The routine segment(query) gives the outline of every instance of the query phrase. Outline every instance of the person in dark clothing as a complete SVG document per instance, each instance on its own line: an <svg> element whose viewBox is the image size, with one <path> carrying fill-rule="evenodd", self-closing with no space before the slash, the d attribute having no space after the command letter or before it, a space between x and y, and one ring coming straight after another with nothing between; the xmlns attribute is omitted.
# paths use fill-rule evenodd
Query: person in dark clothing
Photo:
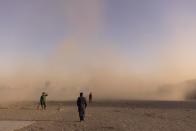
<svg viewBox="0 0 196 131"><path fill-rule="evenodd" d="M89 98L89 104L92 103L92 93L90 91Z"/></svg>
<svg viewBox="0 0 196 131"><path fill-rule="evenodd" d="M77 104L79 115L80 121L84 121L85 114L85 110L87 106L86 98L82 96L84 95L83 94L81 91L80 95L77 100Z"/></svg>
<svg viewBox="0 0 196 131"><path fill-rule="evenodd" d="M46 103L46 97L49 95L47 94L44 92L43 92L40 98L40 103L42 110L46 110L46 106L47 108Z"/></svg>

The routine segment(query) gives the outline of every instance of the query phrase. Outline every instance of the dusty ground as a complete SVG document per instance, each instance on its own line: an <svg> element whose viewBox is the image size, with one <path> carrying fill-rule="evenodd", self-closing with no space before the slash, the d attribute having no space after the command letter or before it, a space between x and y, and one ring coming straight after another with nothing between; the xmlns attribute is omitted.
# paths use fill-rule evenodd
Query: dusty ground
<svg viewBox="0 0 196 131"><path fill-rule="evenodd" d="M36 109L36 103L29 102L23 103L17 103L6 106L5 105L0 107L0 121L6 120L13 121L35 121L35 123L29 126L28 126L16 131L196 131L196 102L181 102L141 101L119 101L117 102L97 102L89 106L87 110L86 118L86 122L79 122L78 117L77 110L74 103L58 102L52 102L48 103L48 111L41 111Z"/></svg>

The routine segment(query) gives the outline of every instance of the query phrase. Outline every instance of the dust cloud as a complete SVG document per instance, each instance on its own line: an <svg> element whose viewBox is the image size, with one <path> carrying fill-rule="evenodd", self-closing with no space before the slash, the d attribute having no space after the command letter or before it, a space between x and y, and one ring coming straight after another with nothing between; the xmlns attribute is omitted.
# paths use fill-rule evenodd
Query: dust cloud
<svg viewBox="0 0 196 131"><path fill-rule="evenodd" d="M6 76L1 75L0 97L2 101L22 101L27 100L38 101L42 92L47 92L49 95L47 100L75 100L80 92L84 92L86 97L91 91L96 100L129 100L133 99L148 100L182 100L189 97L186 95L195 87L185 82L174 83L176 82L174 80L172 84L171 78L165 79L161 79L164 77L159 77L160 74L151 74L144 72L140 72L144 70L144 69L135 70L132 66L132 60L131 62L122 55L115 46L104 46L104 48L88 44L79 45L75 41L63 43L60 47L55 49L53 53L42 63L42 66L38 66L40 63L29 63L24 63L23 66L11 74Z"/></svg>
<svg viewBox="0 0 196 131"><path fill-rule="evenodd" d="M47 100L75 100L81 90L87 96L89 92L93 92L93 97L98 100L105 99L124 99L128 100L132 99L171 100L183 100L187 98L194 87L185 81L196 77L193 71L195 68L193 60L195 53L191 55L189 51L185 51L187 45L186 41L190 39L192 44L186 49L194 52L195 41L191 39L191 35L184 33L180 34L173 31L174 33L171 38L165 41L169 47L162 48L161 50L154 47L146 46L148 41L142 38L143 43L138 46L143 46L141 50L148 51L147 48L151 48L156 53L149 55L151 53L132 54L122 49L120 45L122 44L104 37L104 34L100 34L104 32L104 18L107 18L103 13L106 8L105 8L101 0L86 0L82 1L66 1L68 2L65 6L66 19L69 27L72 27L70 32L66 38L62 40L62 43L54 43L54 48L47 57L43 59L32 57L23 57L20 59L11 59L11 63L3 64L8 60L5 58L1 61L0 76L0 101L27 100L38 100L42 92L47 92L49 95ZM181 20L174 20L169 18L168 25L171 25L175 27L174 29L181 29L181 25L175 22ZM179 30L176 32L184 32L183 30ZM131 44L136 45L139 43L130 43ZM130 49L132 52L134 49Z"/></svg>

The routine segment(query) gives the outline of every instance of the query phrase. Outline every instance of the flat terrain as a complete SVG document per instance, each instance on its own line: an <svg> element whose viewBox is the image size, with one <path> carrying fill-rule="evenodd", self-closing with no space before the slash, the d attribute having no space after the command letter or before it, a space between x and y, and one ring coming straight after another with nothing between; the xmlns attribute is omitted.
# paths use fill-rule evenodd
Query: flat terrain
<svg viewBox="0 0 196 131"><path fill-rule="evenodd" d="M78 119L77 109L75 103L69 102L48 102L48 110L45 111L37 110L36 103L32 102L15 103L13 104L0 106L0 121L33 121L34 123L30 125L17 130L15 131L196 131L196 102L188 102L166 101L104 101L96 102L88 106L87 111L86 118L85 122L79 122Z"/></svg>

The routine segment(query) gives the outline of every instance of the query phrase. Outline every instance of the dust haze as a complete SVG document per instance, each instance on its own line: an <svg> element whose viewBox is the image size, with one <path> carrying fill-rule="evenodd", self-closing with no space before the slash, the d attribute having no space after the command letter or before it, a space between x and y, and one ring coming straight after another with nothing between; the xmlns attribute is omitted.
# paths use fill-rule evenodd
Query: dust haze
<svg viewBox="0 0 196 131"><path fill-rule="evenodd" d="M49 54L47 58L41 59L34 57L22 57L19 59L12 59L15 63L5 67L1 66L6 62L6 58L2 59L0 71L0 101L27 100L38 100L42 92L46 92L49 94L48 99L51 100L75 100L79 93L80 92L84 92L87 97L89 92L93 92L93 97L98 100L105 99L124 99L128 100L132 99L171 100L183 100L192 97L191 91L194 90L194 84L187 84L187 80L194 80L196 76L194 71L196 63L193 61L195 54L195 35L191 35L180 28L184 24L177 21L182 21L181 15L173 13L169 16L166 21L171 27L171 37L164 41L171 46L158 49L150 46L152 41L146 39L141 36L141 40L135 43L129 43L136 45L147 53L131 55L126 51L120 48L121 43L114 41L99 34L104 28L104 16L103 12L105 8L102 1L92 0L85 0L81 2L77 1L69 1L65 6L65 10L67 22L71 28L71 33L59 43L54 43L55 47ZM150 56L148 51L154 50L154 55ZM193 30L190 32L195 32L194 28L187 28Z"/></svg>
<svg viewBox="0 0 196 131"><path fill-rule="evenodd" d="M165 79L165 70L161 75L160 72L153 74L150 72L144 72L142 68L137 70L132 67L132 61L126 58L120 53L118 53L118 49L113 46L98 47L94 48L93 45L88 44L78 45L76 40L71 42L66 42L52 52L51 56L44 61L41 66L36 61L29 63L23 63L21 67L17 70L4 76L1 76L0 97L2 101L25 100L38 100L42 92L47 92L49 95L47 100L75 100L79 93L80 92L84 92L87 97L90 91L96 100L129 100L134 99L147 100L183 100L187 98L187 94L194 89L194 85L187 84L187 82L182 80L174 80L168 72L167 79Z"/></svg>

